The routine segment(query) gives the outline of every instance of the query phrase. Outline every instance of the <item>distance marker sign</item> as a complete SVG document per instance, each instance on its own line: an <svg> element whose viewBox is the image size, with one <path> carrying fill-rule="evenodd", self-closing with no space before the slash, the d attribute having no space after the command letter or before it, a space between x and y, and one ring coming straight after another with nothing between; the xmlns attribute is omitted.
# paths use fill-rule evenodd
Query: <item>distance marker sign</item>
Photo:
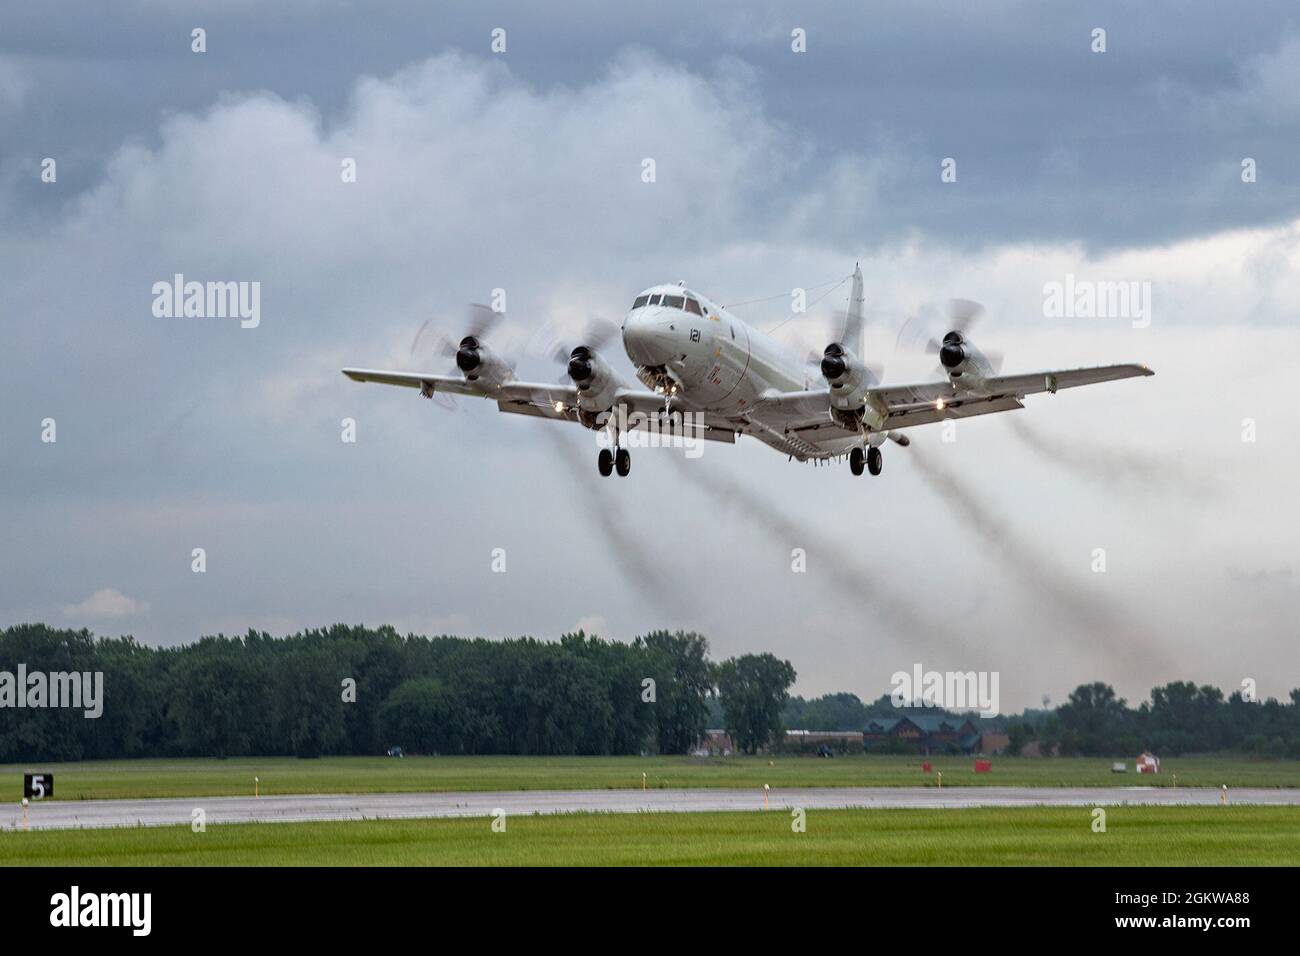
<svg viewBox="0 0 1300 956"><path fill-rule="evenodd" d="M28 799L33 800L45 799L54 795L54 778L52 773L34 773L30 772L24 774L24 783L23 796Z"/></svg>

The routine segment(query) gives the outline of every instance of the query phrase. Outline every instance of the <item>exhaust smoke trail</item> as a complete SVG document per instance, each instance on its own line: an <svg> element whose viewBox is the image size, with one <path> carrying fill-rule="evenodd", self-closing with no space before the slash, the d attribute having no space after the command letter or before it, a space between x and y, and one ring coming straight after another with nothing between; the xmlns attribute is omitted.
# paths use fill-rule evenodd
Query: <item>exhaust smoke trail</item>
<svg viewBox="0 0 1300 956"><path fill-rule="evenodd" d="M1107 482L1139 488L1153 495L1173 491L1191 496L1217 493L1220 489L1216 480L1203 473L1196 473L1173 462L1155 460L1140 452L1098 445L1076 444L1030 424L1013 414L1007 420L1012 433L1028 447L1046 459L1077 474Z"/></svg>
<svg viewBox="0 0 1300 956"><path fill-rule="evenodd" d="M1052 568L1051 562L1015 531L1009 522L979 499L971 487L913 442L909 455L921 475L968 528L1003 557L1005 566L1034 588L1047 595L1063 610L1086 625L1092 636L1086 643L1096 640L1107 653L1154 670L1171 671L1173 663L1164 652L1137 643L1151 630L1124 616L1118 616L1079 590L1067 576ZM1129 641L1132 634L1138 641Z"/></svg>
<svg viewBox="0 0 1300 956"><path fill-rule="evenodd" d="M855 554L811 527L791 520L743 484L728 475L673 456L673 461L683 476L722 507L727 509L742 508L746 517L757 520L759 530L786 548L808 541L810 550L824 559L818 563L818 571L824 567L833 579L836 593L868 603L872 609L893 626L899 636L910 640L924 640L933 645L943 645L943 649L960 660L971 653L972 647L950 637L951 627L945 623L927 620L875 579L875 575L860 562Z"/></svg>
<svg viewBox="0 0 1300 956"><path fill-rule="evenodd" d="M687 606L688 612L694 604L694 598L675 585L638 538L624 525L616 504L609 497L609 492L601 483L620 480L616 478L603 478L591 470L590 458L578 444L557 434L548 435L552 440L546 444L568 471L571 483L578 487L580 493L574 496L574 502L583 516L589 518L605 540L610 554L620 573L636 593L643 594L648 591L660 598L662 603L651 602L657 607L669 604Z"/></svg>

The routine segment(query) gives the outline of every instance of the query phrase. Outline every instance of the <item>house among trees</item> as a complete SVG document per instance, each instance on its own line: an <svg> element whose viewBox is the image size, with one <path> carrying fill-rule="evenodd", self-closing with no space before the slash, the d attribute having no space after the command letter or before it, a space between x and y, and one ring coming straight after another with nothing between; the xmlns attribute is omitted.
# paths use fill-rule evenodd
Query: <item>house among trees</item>
<svg viewBox="0 0 1300 956"><path fill-rule="evenodd" d="M888 753L915 753L927 755L937 753L972 753L981 750L981 732L969 718L943 714L918 714L890 718L871 718L862 734L864 750Z"/></svg>
<svg viewBox="0 0 1300 956"><path fill-rule="evenodd" d="M691 752L693 756L728 756L735 751L734 743L726 730L721 728L705 729L702 738L695 749Z"/></svg>

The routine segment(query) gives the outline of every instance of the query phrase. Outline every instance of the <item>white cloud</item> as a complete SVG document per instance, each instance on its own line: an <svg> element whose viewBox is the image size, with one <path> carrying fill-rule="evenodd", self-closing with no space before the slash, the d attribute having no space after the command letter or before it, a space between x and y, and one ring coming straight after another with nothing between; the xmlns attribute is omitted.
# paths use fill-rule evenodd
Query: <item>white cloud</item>
<svg viewBox="0 0 1300 956"><path fill-rule="evenodd" d="M61 610L65 617L95 621L105 621L133 617L147 613L149 609L148 603L131 598L112 588L103 588L95 592L81 602L63 606Z"/></svg>

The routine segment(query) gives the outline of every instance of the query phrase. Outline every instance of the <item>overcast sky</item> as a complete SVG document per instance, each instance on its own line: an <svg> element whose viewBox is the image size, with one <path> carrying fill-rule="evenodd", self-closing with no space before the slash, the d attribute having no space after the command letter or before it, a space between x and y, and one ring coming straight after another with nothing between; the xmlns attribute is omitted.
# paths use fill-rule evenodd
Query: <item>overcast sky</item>
<svg viewBox="0 0 1300 956"><path fill-rule="evenodd" d="M999 670L1004 708L1062 699L1079 682L1102 678L1136 701L1154 684L1183 678L1280 697L1299 684L1295 380L1300 292L1300 26L1288 3L1262 3L1235 17L1175 4L868 4L660 4L642 7L470 4L232 3L8 4L0 28L0 308L5 358L0 397L0 623L40 620L165 644L252 627L278 633L340 621L470 635L555 637L578 626L624 640L655 627L690 627L708 635L716 657L771 650L796 665L799 693L885 694L897 669ZM751 440L707 447L702 459L643 449L627 480L597 478L591 435L468 400L449 413L407 391L345 381L344 364L444 371L445 360L409 347L425 319L454 335L465 305L505 288L511 321L496 340L529 379L560 373L525 347L544 322L577 325L589 312L619 318L641 287L681 278L722 303L774 297L736 310L802 349L825 345L825 313L844 304L842 289L791 322L787 292L844 277L859 259L866 274L870 352L891 382L931 379L932 359L894 350L902 321L956 295L988 305L976 342L1005 353L1007 372L1139 360L1157 376L1028 399L1027 411L961 423L948 443L935 425L913 430L913 448L888 447L880 479L794 463ZM261 323L154 317L152 286L178 272L191 279L261 282ZM1151 283L1151 320L1044 317L1044 285L1067 278ZM791 549L807 550L807 573L791 572ZM207 573L191 573L191 551L206 549ZM205 28L207 52L191 52L192 28ZM940 182L943 159L956 159L957 182ZM492 549L506 549L507 573L492 572ZM357 442L339 439L346 417L357 420ZM791 51L793 29L806 30L807 53ZM41 181L44 158L57 161L57 181ZM1106 52L1092 53L1094 28L1106 29ZM506 30L506 52L489 49L496 27ZM656 182L641 181L644 158L656 160ZM616 343L608 356L631 376Z"/></svg>

